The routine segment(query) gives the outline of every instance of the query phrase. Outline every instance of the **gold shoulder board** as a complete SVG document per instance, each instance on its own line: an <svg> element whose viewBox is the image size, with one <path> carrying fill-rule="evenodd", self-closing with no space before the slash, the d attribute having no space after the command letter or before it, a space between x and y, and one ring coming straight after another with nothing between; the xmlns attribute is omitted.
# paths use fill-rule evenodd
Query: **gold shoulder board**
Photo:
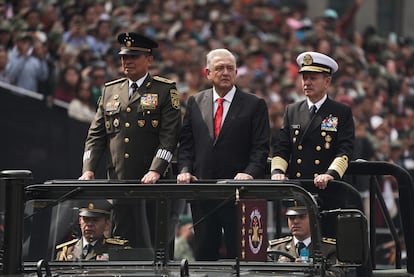
<svg viewBox="0 0 414 277"><path fill-rule="evenodd" d="M158 76L154 76L153 79L158 81L170 84L173 84L174 82L175 81L162 77Z"/></svg>
<svg viewBox="0 0 414 277"><path fill-rule="evenodd" d="M59 249L65 247L65 246L69 246L76 243L79 239L73 239L73 240L60 244L56 246L56 249Z"/></svg>
<svg viewBox="0 0 414 277"><path fill-rule="evenodd" d="M330 238L322 238L322 242L335 245L336 243L336 239Z"/></svg>
<svg viewBox="0 0 414 277"><path fill-rule="evenodd" d="M287 242L292 240L292 236L286 236L286 237L275 239L269 241L269 246L272 246Z"/></svg>
<svg viewBox="0 0 414 277"><path fill-rule="evenodd" d="M105 86L108 86L118 83L125 81L127 78L122 78L118 79L105 83Z"/></svg>
<svg viewBox="0 0 414 277"><path fill-rule="evenodd" d="M124 239L116 238L109 238L105 239L105 242L109 244L120 245L124 245L128 243L128 240Z"/></svg>

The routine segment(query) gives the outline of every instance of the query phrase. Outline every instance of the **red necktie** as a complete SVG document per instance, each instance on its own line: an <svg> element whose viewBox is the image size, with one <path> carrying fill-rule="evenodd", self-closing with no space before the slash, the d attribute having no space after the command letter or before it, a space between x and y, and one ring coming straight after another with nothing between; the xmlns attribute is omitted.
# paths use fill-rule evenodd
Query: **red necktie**
<svg viewBox="0 0 414 277"><path fill-rule="evenodd" d="M219 98L217 99L218 105L214 119L214 137L217 138L219 134L222 120L223 112L223 103L224 99L223 98Z"/></svg>

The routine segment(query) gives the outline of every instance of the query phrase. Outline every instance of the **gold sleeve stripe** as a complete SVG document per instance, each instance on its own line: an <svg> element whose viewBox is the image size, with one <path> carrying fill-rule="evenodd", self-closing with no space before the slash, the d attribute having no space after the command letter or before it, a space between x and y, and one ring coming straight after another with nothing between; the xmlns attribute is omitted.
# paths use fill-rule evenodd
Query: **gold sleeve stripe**
<svg viewBox="0 0 414 277"><path fill-rule="evenodd" d="M335 170L339 175L342 179L342 177L347 169L348 165L348 157L345 155L341 157L336 157L329 167L328 169L331 170Z"/></svg>
<svg viewBox="0 0 414 277"><path fill-rule="evenodd" d="M278 156L272 158L271 167L271 172L276 169L278 169L286 173L287 168L288 166L288 162L284 159Z"/></svg>

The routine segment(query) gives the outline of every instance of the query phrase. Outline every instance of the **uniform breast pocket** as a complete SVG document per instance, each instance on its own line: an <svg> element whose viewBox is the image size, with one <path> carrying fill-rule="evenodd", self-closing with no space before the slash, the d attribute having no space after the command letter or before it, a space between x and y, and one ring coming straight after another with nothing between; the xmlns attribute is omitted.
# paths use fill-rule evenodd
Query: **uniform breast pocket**
<svg viewBox="0 0 414 277"><path fill-rule="evenodd" d="M121 123L120 120L121 120L120 113L120 108L117 108L119 109L105 111L105 127L107 134L114 134L119 132L120 130Z"/></svg>
<svg viewBox="0 0 414 277"><path fill-rule="evenodd" d="M138 122L138 126L147 128L147 129L156 131L159 129L160 123L160 111L157 109L147 109L140 112L139 111Z"/></svg>

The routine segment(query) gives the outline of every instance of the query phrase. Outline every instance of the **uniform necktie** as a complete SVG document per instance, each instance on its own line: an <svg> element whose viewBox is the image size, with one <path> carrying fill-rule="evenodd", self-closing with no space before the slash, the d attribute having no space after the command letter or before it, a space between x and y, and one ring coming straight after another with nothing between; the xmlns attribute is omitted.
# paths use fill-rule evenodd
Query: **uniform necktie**
<svg viewBox="0 0 414 277"><path fill-rule="evenodd" d="M309 111L310 113L311 118L315 113L316 113L317 109L316 105L312 105Z"/></svg>
<svg viewBox="0 0 414 277"><path fill-rule="evenodd" d="M306 246L301 240L300 242L298 242L296 246L297 246L297 249L298 257L300 257L301 250L307 247Z"/></svg>
<svg viewBox="0 0 414 277"><path fill-rule="evenodd" d="M223 112L223 103L224 99L223 98L219 98L217 99L218 105L214 119L214 137L217 138L219 134L222 120Z"/></svg>
<svg viewBox="0 0 414 277"><path fill-rule="evenodd" d="M138 86L137 83L133 82L131 85L132 92L129 97L130 99L134 93L138 90Z"/></svg>
<svg viewBox="0 0 414 277"><path fill-rule="evenodd" d="M88 244L84 246L83 249L83 258L85 259L88 254L91 250L93 246L92 244Z"/></svg>

